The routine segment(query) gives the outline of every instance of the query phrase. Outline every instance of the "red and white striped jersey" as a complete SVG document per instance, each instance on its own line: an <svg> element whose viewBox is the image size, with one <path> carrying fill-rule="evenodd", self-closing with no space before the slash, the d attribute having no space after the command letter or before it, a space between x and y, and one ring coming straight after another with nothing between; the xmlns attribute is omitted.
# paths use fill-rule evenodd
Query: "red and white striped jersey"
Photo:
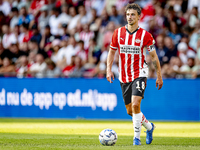
<svg viewBox="0 0 200 150"><path fill-rule="evenodd" d="M120 82L125 83L131 82L135 79L139 77L148 77L148 66L145 61L146 57L146 50L151 51L155 50L154 44L155 42L151 34L145 30L141 28L140 27L132 33L131 34L128 30L126 25L122 27L115 30L113 35L111 45L110 43L110 48L113 50L118 50L119 54L119 78Z"/></svg>

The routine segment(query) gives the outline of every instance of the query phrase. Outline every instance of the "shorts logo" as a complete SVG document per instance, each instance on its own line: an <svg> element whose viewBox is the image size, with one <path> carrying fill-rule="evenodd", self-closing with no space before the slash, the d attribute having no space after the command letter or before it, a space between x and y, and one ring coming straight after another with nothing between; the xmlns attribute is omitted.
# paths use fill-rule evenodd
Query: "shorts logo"
<svg viewBox="0 0 200 150"><path fill-rule="evenodd" d="M140 39L136 39L135 41L136 43L140 43L142 41Z"/></svg>

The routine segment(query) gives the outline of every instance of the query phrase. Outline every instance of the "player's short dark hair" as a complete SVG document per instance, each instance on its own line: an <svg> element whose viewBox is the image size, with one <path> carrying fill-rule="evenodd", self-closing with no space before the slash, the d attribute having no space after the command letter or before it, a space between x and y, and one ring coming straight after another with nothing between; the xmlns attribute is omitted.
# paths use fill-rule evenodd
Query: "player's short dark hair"
<svg viewBox="0 0 200 150"><path fill-rule="evenodd" d="M138 4L134 3L130 3L132 4L127 4L126 9L125 7L125 12L127 12L127 10L132 9L136 10L139 16L140 14L141 16L141 8Z"/></svg>

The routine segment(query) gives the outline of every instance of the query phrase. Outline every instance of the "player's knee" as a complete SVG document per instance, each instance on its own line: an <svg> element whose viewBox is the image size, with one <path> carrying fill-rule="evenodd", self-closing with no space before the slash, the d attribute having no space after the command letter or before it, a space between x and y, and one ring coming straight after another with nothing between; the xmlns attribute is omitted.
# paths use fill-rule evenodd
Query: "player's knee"
<svg viewBox="0 0 200 150"><path fill-rule="evenodd" d="M132 108L128 108L127 110L127 114L131 116L132 116Z"/></svg>
<svg viewBox="0 0 200 150"><path fill-rule="evenodd" d="M126 106L127 114L131 116L132 116L132 104L130 103L127 105Z"/></svg>
<svg viewBox="0 0 200 150"><path fill-rule="evenodd" d="M133 103L132 106L133 110L138 110L140 107L139 103Z"/></svg>

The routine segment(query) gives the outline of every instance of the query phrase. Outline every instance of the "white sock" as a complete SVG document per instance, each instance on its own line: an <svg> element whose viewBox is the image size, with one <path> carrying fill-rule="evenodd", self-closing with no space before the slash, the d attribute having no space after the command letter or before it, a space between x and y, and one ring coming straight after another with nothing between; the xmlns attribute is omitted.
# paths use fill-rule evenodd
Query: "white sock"
<svg viewBox="0 0 200 150"><path fill-rule="evenodd" d="M142 115L142 124L147 130L151 130L152 129L152 125L151 124L146 118L143 113Z"/></svg>
<svg viewBox="0 0 200 150"><path fill-rule="evenodd" d="M134 114L132 115L133 117L132 116L133 121L134 133L134 138L136 138L140 139L141 128L142 124L142 115L143 115L141 112L137 114L132 113Z"/></svg>

